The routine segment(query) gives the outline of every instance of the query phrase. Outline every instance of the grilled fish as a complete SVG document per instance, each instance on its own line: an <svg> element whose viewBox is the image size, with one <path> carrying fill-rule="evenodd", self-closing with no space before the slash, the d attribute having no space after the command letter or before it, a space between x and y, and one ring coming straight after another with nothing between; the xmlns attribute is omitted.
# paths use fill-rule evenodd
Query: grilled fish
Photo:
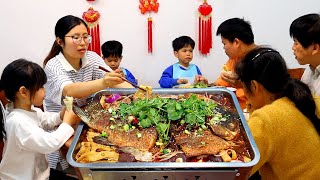
<svg viewBox="0 0 320 180"><path fill-rule="evenodd" d="M204 155L216 154L220 152L220 151L224 149L228 149L231 145L226 141L219 137L214 135L210 130L205 130L202 135L199 135L195 133L188 134L184 133L181 133L173 136L176 142L176 144L180 145L180 146L187 157L191 157L195 156Z"/></svg>
<svg viewBox="0 0 320 180"><path fill-rule="evenodd" d="M158 135L156 128L152 127L140 130L136 129L124 130L123 126L120 121L111 120L111 115L105 110L101 107L100 103L96 102L93 102L88 104L83 110L78 108L74 109L76 114L91 128L101 133L104 132L107 136L108 143L120 147L132 147L139 150L143 151L147 151L156 145L155 144L157 139Z"/></svg>

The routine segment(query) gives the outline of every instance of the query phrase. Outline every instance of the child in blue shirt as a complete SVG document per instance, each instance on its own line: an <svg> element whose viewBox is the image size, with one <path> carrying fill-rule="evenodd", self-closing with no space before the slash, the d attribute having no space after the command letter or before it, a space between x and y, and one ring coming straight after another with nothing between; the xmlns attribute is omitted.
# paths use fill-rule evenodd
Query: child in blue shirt
<svg viewBox="0 0 320 180"><path fill-rule="evenodd" d="M163 88L171 88L175 86L181 85L185 85L187 84L192 85L201 81L202 81L207 84L208 84L208 80L202 76L202 74L199 68L194 64L189 63L192 61L193 57L193 50L195 46L195 43L193 39L187 36L183 36L176 38L172 43L175 57L180 61L172 65L165 69L159 81L160 86Z"/></svg>
<svg viewBox="0 0 320 180"><path fill-rule="evenodd" d="M122 67L120 67L120 65L122 58L122 53L123 47L121 43L118 41L112 40L106 42L101 46L101 50L103 55L103 57L102 57L107 65L114 71L120 68L122 71L124 77L131 82L137 85L137 82L135 78L131 72L127 69Z"/></svg>

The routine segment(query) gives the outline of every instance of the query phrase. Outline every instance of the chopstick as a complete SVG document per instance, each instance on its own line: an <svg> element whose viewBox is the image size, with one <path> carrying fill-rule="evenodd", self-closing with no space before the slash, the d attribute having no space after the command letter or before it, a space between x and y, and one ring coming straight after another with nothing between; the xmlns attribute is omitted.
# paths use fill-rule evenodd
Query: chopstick
<svg viewBox="0 0 320 180"><path fill-rule="evenodd" d="M133 87L138 88L144 91L146 91L146 89L142 88L139 86L131 82L125 78L124 77L120 77L121 79L127 82L133 86ZM105 68L101 66L99 66L99 70L100 69L106 72L111 72Z"/></svg>

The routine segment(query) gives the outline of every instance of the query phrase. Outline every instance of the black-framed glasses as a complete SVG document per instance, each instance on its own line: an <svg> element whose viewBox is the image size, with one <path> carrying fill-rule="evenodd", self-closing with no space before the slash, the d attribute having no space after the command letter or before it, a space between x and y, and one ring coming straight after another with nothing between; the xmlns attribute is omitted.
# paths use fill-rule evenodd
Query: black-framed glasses
<svg viewBox="0 0 320 180"><path fill-rule="evenodd" d="M64 36L67 37L71 37L74 44L79 44L77 45L81 44L82 40L83 39L85 43L86 43L88 44L92 42L92 36L90 35L78 36L80 35L74 35L70 36Z"/></svg>

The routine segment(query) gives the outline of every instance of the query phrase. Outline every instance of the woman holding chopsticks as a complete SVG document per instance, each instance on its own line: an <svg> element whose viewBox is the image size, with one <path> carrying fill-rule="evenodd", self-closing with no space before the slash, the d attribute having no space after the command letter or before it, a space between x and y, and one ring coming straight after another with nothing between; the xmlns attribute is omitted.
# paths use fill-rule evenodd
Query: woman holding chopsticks
<svg viewBox="0 0 320 180"><path fill-rule="evenodd" d="M83 106L86 102L87 97L96 92L107 88L114 87L128 88L132 87L131 85L121 79L121 74L116 71L107 73L98 68L100 66L112 71L110 67L108 67L100 56L94 52L86 51L93 38L88 34L87 25L81 18L70 15L60 18L57 22L55 28L55 34L56 38L50 52L44 61L44 70L48 78L46 85L45 83L46 94L44 106L45 106L46 111L54 112L58 112L61 110L63 97L68 96L73 96L78 106ZM61 158L56 153L55 157L49 156L49 163L52 169L56 169L57 163ZM68 167L67 161L62 161L61 165L63 170Z"/></svg>

